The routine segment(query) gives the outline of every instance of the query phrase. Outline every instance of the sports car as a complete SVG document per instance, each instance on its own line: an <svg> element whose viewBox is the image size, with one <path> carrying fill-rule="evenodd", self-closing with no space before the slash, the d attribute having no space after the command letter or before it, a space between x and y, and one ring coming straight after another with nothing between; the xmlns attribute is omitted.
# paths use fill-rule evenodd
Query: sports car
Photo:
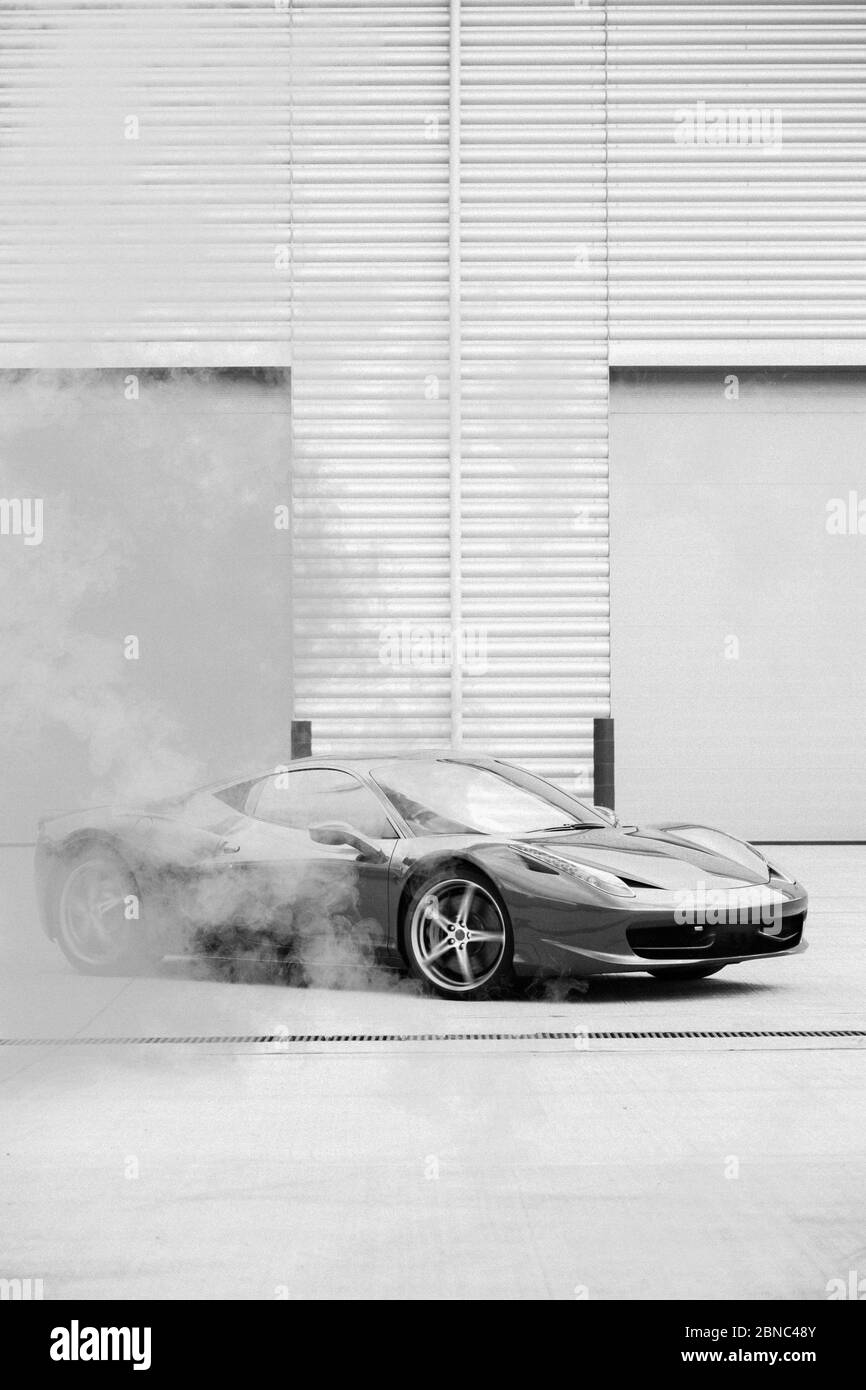
<svg viewBox="0 0 866 1390"><path fill-rule="evenodd" d="M560 977L646 971L662 980L699 980L735 963L801 952L808 897L802 886L754 847L724 832L688 822L641 827L621 823L613 812L575 799L534 774L494 758L429 755L305 760L151 805L64 813L42 819L36 850L37 893L43 927L77 969L93 973L123 973L179 951L225 958L252 949L302 976L311 945L333 942L408 971L429 988L447 998L472 999L500 991L521 976Z"/></svg>

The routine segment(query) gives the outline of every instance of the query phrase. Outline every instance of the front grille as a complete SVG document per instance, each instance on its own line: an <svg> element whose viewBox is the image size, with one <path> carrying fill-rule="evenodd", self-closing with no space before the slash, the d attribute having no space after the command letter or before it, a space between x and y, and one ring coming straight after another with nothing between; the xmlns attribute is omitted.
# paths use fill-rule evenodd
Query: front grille
<svg viewBox="0 0 866 1390"><path fill-rule="evenodd" d="M759 925L706 925L699 931L693 925L671 922L659 923L657 919L650 922L633 924L625 930L629 946L639 957L651 960L680 959L709 960L735 956L763 955L788 950L800 943L806 914L802 912L784 917L781 934L770 937L762 932Z"/></svg>

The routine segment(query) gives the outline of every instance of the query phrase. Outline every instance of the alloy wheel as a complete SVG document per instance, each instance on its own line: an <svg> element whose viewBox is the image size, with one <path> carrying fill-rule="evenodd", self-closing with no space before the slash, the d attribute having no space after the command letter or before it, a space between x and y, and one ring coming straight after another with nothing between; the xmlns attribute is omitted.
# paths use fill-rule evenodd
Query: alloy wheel
<svg viewBox="0 0 866 1390"><path fill-rule="evenodd" d="M78 864L67 877L60 898L60 930L70 951L83 966L102 967L121 961L128 949L130 924L125 917L125 897L131 890L121 867L107 859L93 858Z"/></svg>
<svg viewBox="0 0 866 1390"><path fill-rule="evenodd" d="M410 946L420 971L437 988L456 994L474 991L482 987L496 975L506 950L507 934L502 911L494 898L481 884L465 879L453 879L434 884L419 900L414 910L410 927Z"/></svg>

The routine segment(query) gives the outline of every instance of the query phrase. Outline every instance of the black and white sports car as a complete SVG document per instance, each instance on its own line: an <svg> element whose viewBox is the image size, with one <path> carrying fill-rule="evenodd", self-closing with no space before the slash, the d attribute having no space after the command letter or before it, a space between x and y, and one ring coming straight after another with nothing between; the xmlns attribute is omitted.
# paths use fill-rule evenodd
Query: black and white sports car
<svg viewBox="0 0 866 1390"><path fill-rule="evenodd" d="M807 901L805 889L753 847L723 832L695 824L623 825L606 809L585 805L534 775L492 758L430 756L303 760L238 782L213 786L149 806L66 813L42 821L36 851L37 889L43 926L78 970L116 974L181 950L214 955L251 944L288 967L299 958L297 945L335 932L343 941L357 939L376 957L405 967L443 997L474 998L502 988L515 976L578 976L645 970L662 979L699 979L734 963L802 951Z"/></svg>

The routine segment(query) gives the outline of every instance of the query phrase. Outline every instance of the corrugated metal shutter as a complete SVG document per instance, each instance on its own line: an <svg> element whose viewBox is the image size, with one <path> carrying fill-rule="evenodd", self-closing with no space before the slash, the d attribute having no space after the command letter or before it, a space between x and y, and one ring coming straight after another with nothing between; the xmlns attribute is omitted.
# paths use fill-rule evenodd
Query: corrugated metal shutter
<svg viewBox="0 0 866 1390"><path fill-rule="evenodd" d="M462 295L462 621L488 630L488 670L475 676L468 667L463 678L463 734L466 747L485 747L584 793L590 789L592 715L608 713L609 662L604 126L604 35L602 10L562 3L492 3L488 0L462 0L461 273Z"/></svg>
<svg viewBox="0 0 866 1390"><path fill-rule="evenodd" d="M288 338L289 269L282 249L288 241L288 58L290 23L278 0L23 0L0 11L0 363L38 363L184 361L282 363Z"/></svg>
<svg viewBox="0 0 866 1390"><path fill-rule="evenodd" d="M441 2L340 3L336 0L294 0L292 66L293 247L294 589L295 715L313 720L314 751L342 753L448 742L450 726L448 662L441 646L449 624L448 283L448 5Z"/></svg>
<svg viewBox="0 0 866 1390"><path fill-rule="evenodd" d="M866 363L866 88L866 7L861 3L646 3L642 0L609 0L611 360L614 364L776 363Z"/></svg>
<svg viewBox="0 0 866 1390"><path fill-rule="evenodd" d="M607 397L604 225L604 52L602 13L570 4L410 3L357 5L295 0L293 49L294 458L295 714L313 719L316 752L450 742L512 758L584 791L589 787L592 715L608 710ZM449 8L459 24L459 137L449 166ZM459 241L449 244L449 178L458 155ZM460 270L455 303L449 318L449 271Z"/></svg>

